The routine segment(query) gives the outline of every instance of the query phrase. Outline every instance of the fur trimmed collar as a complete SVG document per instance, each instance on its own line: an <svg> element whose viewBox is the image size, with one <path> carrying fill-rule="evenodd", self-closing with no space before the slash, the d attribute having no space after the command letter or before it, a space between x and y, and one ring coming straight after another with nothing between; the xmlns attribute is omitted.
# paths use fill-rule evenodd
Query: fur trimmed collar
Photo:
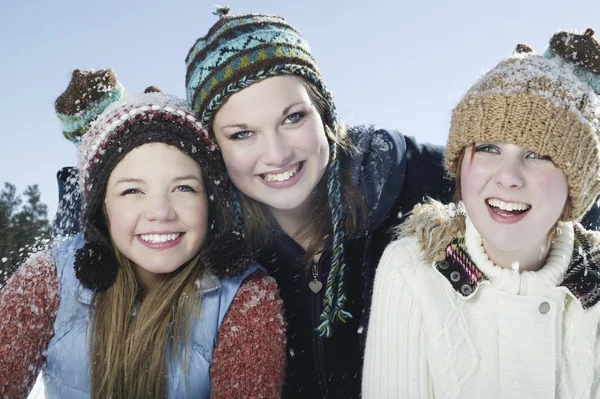
<svg viewBox="0 0 600 399"><path fill-rule="evenodd" d="M459 295L467 297L473 293L481 281L487 280L486 276L477 268L467 252L465 242L466 214L463 204L453 204L445 205L433 200L425 204L420 204L415 207L406 222L397 228L397 235L402 236L415 236L422 250L425 262L429 264L435 264L436 269L445 277ZM574 223L574 247L571 260L562 282L558 286L566 287L580 302L584 309L590 308L600 300L600 232L586 230L578 223Z"/></svg>

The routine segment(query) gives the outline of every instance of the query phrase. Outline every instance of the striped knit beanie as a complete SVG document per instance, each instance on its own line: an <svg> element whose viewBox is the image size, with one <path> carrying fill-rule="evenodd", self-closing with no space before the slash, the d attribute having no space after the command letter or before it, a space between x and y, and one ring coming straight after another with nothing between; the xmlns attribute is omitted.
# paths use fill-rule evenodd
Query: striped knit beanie
<svg viewBox="0 0 600 399"><path fill-rule="evenodd" d="M549 157L567 176L570 206L564 221L580 219L591 206L600 192L600 139L598 135L600 127L600 45L593 36L595 31L588 29L582 34L563 31L557 33L551 38L550 45L543 56L535 55L529 46L518 45L514 55L503 61L487 73L472 86L453 111L446 153L446 169L455 177L458 173L458 160L464 148L476 142L505 142L515 144Z"/></svg>
<svg viewBox="0 0 600 399"><path fill-rule="evenodd" d="M73 72L70 84L73 88L79 87L79 90L72 90L59 97L55 103L56 112L59 119L64 137L78 145L83 134L89 129L90 123L102 113L106 107L115 101L119 100L124 94L124 89L111 69L98 71L92 70L87 71L77 70ZM69 97L71 93L77 93L78 97L74 98ZM88 83L93 81L93 86Z"/></svg>
<svg viewBox="0 0 600 399"><path fill-rule="evenodd" d="M114 257L107 226L103 217L104 200L108 179L115 166L133 149L148 143L164 143L177 148L199 163L202 168L209 197L209 223L210 229L207 240L216 241L219 250L209 255L208 263L212 265L212 272L220 276L230 276L239 274L245 269L249 261L249 247L240 231L235 229L230 213L226 208L231 205L231 189L222 162L218 161L219 154L202 125L183 99L161 93L156 87L149 87L144 94L128 94L108 104L100 114L91 119L80 111L80 118L90 120L88 132L82 130L78 154L79 181L84 203L82 222L87 243L76 257L76 275L86 287L96 290L105 290L113 283L117 273L116 262L106 262ZM84 99L99 95L93 94L95 90L104 90L105 84L98 84L97 76L111 76L116 82L116 76L112 70L105 70L95 73L78 71L66 90L56 101L65 108L73 108ZM85 108L93 112L97 109Z"/></svg>
<svg viewBox="0 0 600 399"><path fill-rule="evenodd" d="M227 99L227 97L253 84L270 77L284 75L298 76L315 85L327 103L327 108L323 120L333 133L337 133L337 117L333 97L326 87L307 42L301 37L299 32L279 16L251 14L229 16L229 7L221 7L214 13L220 17L204 37L197 40L190 50L186 58L186 92L188 104L199 114L201 122L211 131L214 115ZM333 259L326 287L320 332L327 337L331 335L331 324L337 319L344 321L350 314L343 310L345 301L344 288L344 253L343 249L344 233L342 227L343 211L341 203L340 169L336 143L330 143L330 162L328 168L328 199L332 213L333 235ZM239 218L241 219L241 210L236 196L235 201L238 205Z"/></svg>

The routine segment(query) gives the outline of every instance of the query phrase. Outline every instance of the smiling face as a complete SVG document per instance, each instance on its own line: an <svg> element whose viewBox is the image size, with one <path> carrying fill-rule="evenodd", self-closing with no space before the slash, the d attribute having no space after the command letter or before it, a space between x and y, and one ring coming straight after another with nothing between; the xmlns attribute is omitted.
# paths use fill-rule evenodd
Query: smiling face
<svg viewBox="0 0 600 399"><path fill-rule="evenodd" d="M245 195L268 206L272 212L296 212L305 210L310 196L325 172L329 159L329 146L321 117L311 100L302 79L294 76L278 76L269 78L254 84L231 96L215 115L213 130L222 153L229 177L235 186Z"/></svg>
<svg viewBox="0 0 600 399"><path fill-rule="evenodd" d="M149 143L133 149L114 168L108 180L105 202L111 237L118 250L136 265L136 273L142 285L147 289L167 274L174 271L197 254L202 246L206 235L208 220L208 203L201 169L198 163L176 148L162 143Z"/></svg>
<svg viewBox="0 0 600 399"><path fill-rule="evenodd" d="M460 172L461 184L461 195L468 215L483 239L486 250L493 249L497 251L526 253L530 251L539 251L552 227L559 219L567 201L568 191L566 176L550 159L516 145L504 143L477 143L473 148L469 147L465 151Z"/></svg>

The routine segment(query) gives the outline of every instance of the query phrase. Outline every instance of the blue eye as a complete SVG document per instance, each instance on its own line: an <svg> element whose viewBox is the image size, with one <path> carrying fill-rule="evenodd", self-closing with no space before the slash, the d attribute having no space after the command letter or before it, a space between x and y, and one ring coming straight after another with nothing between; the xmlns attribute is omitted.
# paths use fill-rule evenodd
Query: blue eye
<svg viewBox="0 0 600 399"><path fill-rule="evenodd" d="M475 148L475 152L484 152L498 154L500 153L500 151L498 147L494 145L490 144L483 144L481 145L480 145Z"/></svg>
<svg viewBox="0 0 600 399"><path fill-rule="evenodd" d="M303 112L296 112L287 116L285 120L287 122L293 124L297 123L303 119L305 115Z"/></svg>
<svg viewBox="0 0 600 399"><path fill-rule="evenodd" d="M232 134L230 137L231 140L244 140L250 138L254 133L250 131L242 131Z"/></svg>
<svg viewBox="0 0 600 399"><path fill-rule="evenodd" d="M548 156L545 156L535 152L529 152L526 156L527 159L547 160L551 160L552 159Z"/></svg>
<svg viewBox="0 0 600 399"><path fill-rule="evenodd" d="M195 193L196 191L194 188L188 185L180 185L175 188L175 191L186 192L191 192Z"/></svg>
<svg viewBox="0 0 600 399"><path fill-rule="evenodd" d="M120 196L125 196L131 194L142 194L142 192L138 189L134 188L130 188L125 190L120 193Z"/></svg>

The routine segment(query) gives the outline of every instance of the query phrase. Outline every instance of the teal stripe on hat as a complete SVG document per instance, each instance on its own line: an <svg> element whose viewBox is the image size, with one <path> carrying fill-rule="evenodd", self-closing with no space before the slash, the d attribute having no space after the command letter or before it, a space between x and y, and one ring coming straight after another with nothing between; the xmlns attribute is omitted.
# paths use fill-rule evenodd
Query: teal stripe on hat
<svg viewBox="0 0 600 399"><path fill-rule="evenodd" d="M247 29L254 26L256 30L263 30L268 29L269 25L273 24L284 25L288 30L295 31L292 27L288 25L282 17L277 16L261 15L247 14L233 17L226 17L220 20L217 24L221 24L219 28L213 32L209 32L205 37L198 39L190 51L186 59L186 67L189 68L191 62L193 62L198 52L211 45L217 40L221 40L221 35L228 31L235 30L241 27ZM300 36L297 32L296 36Z"/></svg>
<svg viewBox="0 0 600 399"><path fill-rule="evenodd" d="M87 132L92 121L96 119L109 105L118 100L124 95L124 88L119 81L117 84L113 86L112 90L108 92L99 100L89 105L84 109L72 115L69 115L57 112L57 116L59 120L64 135L67 139L76 143L80 140L81 136Z"/></svg>
<svg viewBox="0 0 600 399"><path fill-rule="evenodd" d="M306 53L310 53L310 48L307 42L289 30L279 26L274 26L267 30L259 26L253 26L251 29L240 33L235 37L228 40L223 39L219 46L212 51L208 51L200 57L196 59L191 59L188 68L191 66L194 70L194 74L188 78L190 82L199 81L203 80L210 69L222 63L228 62L228 59L233 56L238 52L245 51L254 47L269 45L287 44L305 48ZM199 70L205 72L197 75Z"/></svg>
<svg viewBox="0 0 600 399"><path fill-rule="evenodd" d="M589 85L596 94L600 95L600 76L580 66L575 65L554 52L549 46L543 56L549 59L558 58L573 68L573 73L581 80Z"/></svg>
<svg viewBox="0 0 600 399"><path fill-rule="evenodd" d="M188 77L186 94L189 104L195 103L194 93L206 78L217 68L228 65L235 69L238 69L239 58L240 53L247 52L253 48L258 47L268 49L266 54L269 59L274 58L276 49L282 46L293 46L303 49L304 54L300 57L307 60L316 67L316 63L310 54L310 49L307 42L287 29L283 29L279 27L274 27L266 32L264 29L258 29L245 32L231 40L227 40L224 45L199 57L188 67L192 72Z"/></svg>
<svg viewBox="0 0 600 399"><path fill-rule="evenodd" d="M202 80L203 85L197 88L196 92L192 93L192 101L198 111L206 101L212 96L208 94L203 99L203 93L215 93L215 86L231 81L232 83L248 71L261 71L255 67L261 63L264 63L264 67L279 63L288 63L293 62L299 65L314 66L314 61L311 56L302 49L285 45L279 45L273 46L269 45L268 47L258 48L248 53L239 53L226 64L219 65L219 67L212 70L210 75Z"/></svg>

